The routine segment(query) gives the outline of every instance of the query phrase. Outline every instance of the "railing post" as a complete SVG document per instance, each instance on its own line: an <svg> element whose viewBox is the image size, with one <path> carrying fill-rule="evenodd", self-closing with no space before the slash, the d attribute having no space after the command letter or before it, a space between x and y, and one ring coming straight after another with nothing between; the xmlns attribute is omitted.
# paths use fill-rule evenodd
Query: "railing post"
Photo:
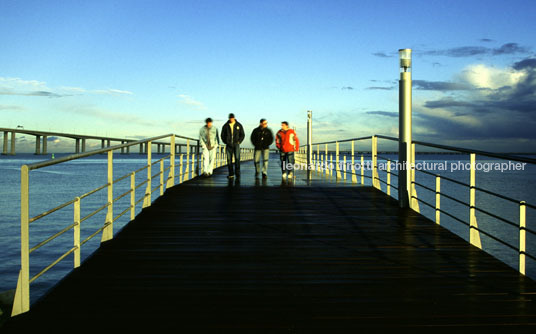
<svg viewBox="0 0 536 334"><path fill-rule="evenodd" d="M526 255L525 257L526 251L526 201L521 201L519 206L520 212L520 216L519 220L520 224L519 229L519 272L524 275L526 274Z"/></svg>
<svg viewBox="0 0 536 334"><path fill-rule="evenodd" d="M365 168L364 163L364 156L362 153L361 158L361 185L364 185L364 166Z"/></svg>
<svg viewBox="0 0 536 334"><path fill-rule="evenodd" d="M410 178L411 158L412 130L412 92L411 63L411 49L399 49L400 59L399 101L399 155L398 159L400 166L398 173L398 194L399 206L403 208L411 208L411 198L412 194L411 190L412 186Z"/></svg>
<svg viewBox="0 0 536 334"><path fill-rule="evenodd" d="M152 145L151 141L150 141L146 143L147 163L147 183L144 200L143 203L143 208L149 207L151 205L152 199L151 201L152 193Z"/></svg>
<svg viewBox="0 0 536 334"><path fill-rule="evenodd" d="M391 191L391 178L390 163L391 163L389 159L387 161L386 171L387 175L387 186L386 192L390 197Z"/></svg>
<svg viewBox="0 0 536 334"><path fill-rule="evenodd" d="M310 109L307 113L307 177L309 181L312 178L313 162L312 129L312 112Z"/></svg>
<svg viewBox="0 0 536 334"><path fill-rule="evenodd" d="M380 186L378 170L377 159L377 138L374 134L374 136L372 136L372 170L372 183L374 187L375 188L381 190L381 186Z"/></svg>
<svg viewBox="0 0 536 334"><path fill-rule="evenodd" d="M415 211L420 213L419 203L417 199L417 194L415 182L416 181L415 176L416 178L415 161L415 144L412 143L411 145L410 162L411 160L410 167L410 192L411 196L410 201L410 207Z"/></svg>
<svg viewBox="0 0 536 334"><path fill-rule="evenodd" d="M325 144L325 172L326 176L330 174L329 166L328 149L328 144Z"/></svg>
<svg viewBox="0 0 536 334"><path fill-rule="evenodd" d="M30 306L29 259L29 170L27 165L23 165L21 168L21 197L20 201L21 219L21 233L20 237L21 243L21 268L19 273L12 311L12 316L15 316L30 310Z"/></svg>
<svg viewBox="0 0 536 334"><path fill-rule="evenodd" d="M190 150L190 142L191 141L187 140L186 149L186 154L185 169L183 181L185 181L189 179L189 168Z"/></svg>
<svg viewBox="0 0 536 334"><path fill-rule="evenodd" d="M201 141L197 140L196 155L196 176L199 176L200 174L200 160L201 156L200 151L200 142Z"/></svg>
<svg viewBox="0 0 536 334"><path fill-rule="evenodd" d="M195 153L192 153L191 168L192 178L193 178L198 175L194 174L194 171L196 171L196 164L195 164L196 162Z"/></svg>
<svg viewBox="0 0 536 334"><path fill-rule="evenodd" d="M475 246L481 249L482 248L480 236L478 229L478 225L477 223L475 205L476 207L476 191L475 186L476 188L475 176L476 172L475 167L476 154L472 153L470 155L470 243Z"/></svg>
<svg viewBox="0 0 536 334"><path fill-rule="evenodd" d="M170 169L168 175L167 183L166 185L166 189L170 188L174 186L175 174L175 159L176 155L175 142L175 135L172 135L170 139Z"/></svg>
<svg viewBox="0 0 536 334"><path fill-rule="evenodd" d="M336 141L336 178L339 179L341 178L340 166L339 147L339 143L340 142Z"/></svg>
<svg viewBox="0 0 536 334"><path fill-rule="evenodd" d="M77 247L76 248L74 252L74 268L78 268L80 265L81 254L80 235L81 226L80 225L80 198L76 196L74 203L74 224L75 224L73 229L74 235L74 247Z"/></svg>
<svg viewBox="0 0 536 334"><path fill-rule="evenodd" d="M179 184L183 182L183 175L184 177L183 168L183 154L180 154L179 159Z"/></svg>
<svg viewBox="0 0 536 334"><path fill-rule="evenodd" d="M108 204L106 217L105 224L107 225L103 230L101 242L104 242L113 239L113 150L108 150L107 169L107 179L108 183L107 190L107 198Z"/></svg>
<svg viewBox="0 0 536 334"><path fill-rule="evenodd" d="M164 160L161 160L160 163L160 195L161 197L164 193Z"/></svg>
<svg viewBox="0 0 536 334"><path fill-rule="evenodd" d="M352 183L357 183L357 179L355 165L355 142L353 139L351 142L351 155L352 169L351 167L352 173Z"/></svg>
<svg viewBox="0 0 536 334"><path fill-rule="evenodd" d="M441 189L440 185L441 183L441 179L439 174L437 174L436 177L436 195L435 214L435 220L437 225L440 225L440 213L441 213L440 209Z"/></svg>
<svg viewBox="0 0 536 334"><path fill-rule="evenodd" d="M135 189L136 184L135 181L135 172L133 172L131 173L130 182L130 192L131 190L130 197L130 220L134 220L135 218L135 212L136 198Z"/></svg>

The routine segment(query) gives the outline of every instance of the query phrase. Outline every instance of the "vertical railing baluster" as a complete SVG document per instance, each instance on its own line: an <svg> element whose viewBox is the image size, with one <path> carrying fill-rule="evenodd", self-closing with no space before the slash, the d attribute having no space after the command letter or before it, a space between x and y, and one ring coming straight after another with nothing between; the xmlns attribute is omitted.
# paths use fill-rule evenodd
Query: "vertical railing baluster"
<svg viewBox="0 0 536 334"><path fill-rule="evenodd" d="M21 193L20 205L21 223L21 259L20 270L15 295L12 310L12 316L27 312L30 308L29 257L29 170L27 165L23 165L21 168L21 181L20 185Z"/></svg>
<svg viewBox="0 0 536 334"><path fill-rule="evenodd" d="M441 179L439 174L437 175L436 176L436 195L435 214L435 220L437 225L440 225L440 213L441 215L440 206L441 195L440 197L441 191Z"/></svg>
<svg viewBox="0 0 536 334"><path fill-rule="evenodd" d="M101 243L112 239L113 237L113 176L113 150L110 150L106 153L108 154L107 165L107 178L108 182L107 191L107 204L108 204L105 222L106 226L103 230L102 234Z"/></svg>
<svg viewBox="0 0 536 334"><path fill-rule="evenodd" d="M160 195L161 197L164 193L164 160L161 160L160 163Z"/></svg>
<svg viewBox="0 0 536 334"><path fill-rule="evenodd" d="M179 159L180 159L179 164L179 184L183 182L183 178L184 174L183 169L183 154L180 154Z"/></svg>
<svg viewBox="0 0 536 334"><path fill-rule="evenodd" d="M328 176L330 171L329 170L329 166L330 168L328 158L328 144L325 144L325 172L326 176Z"/></svg>
<svg viewBox="0 0 536 334"><path fill-rule="evenodd" d="M475 186L476 188L475 176L476 172L475 167L476 156L473 152L470 155L470 243L475 246L481 249L482 248L480 236L478 229L478 226L476 218L476 208L475 210L476 202L476 191Z"/></svg>
<svg viewBox="0 0 536 334"><path fill-rule="evenodd" d="M525 257L526 251L526 202L522 200L519 204L520 213L519 222L519 272L524 275L526 274L526 255Z"/></svg>
<svg viewBox="0 0 536 334"><path fill-rule="evenodd" d="M73 236L74 240L73 245L75 247L73 261L74 259L74 268L78 268L80 265L81 256L80 233L81 228L80 223L80 198L76 197L73 205L74 209L74 214L73 221L74 219Z"/></svg>
<svg viewBox="0 0 536 334"><path fill-rule="evenodd" d="M170 147L172 148L170 151L170 167L166 184L166 189L168 189L175 185L175 160L176 156L175 143L175 135L171 135L170 142Z"/></svg>
<svg viewBox="0 0 536 334"><path fill-rule="evenodd" d="M364 167L365 169L364 162L364 156L362 153L361 158L361 185L364 185L365 181L364 178L365 180L364 173Z"/></svg>
<svg viewBox="0 0 536 334"><path fill-rule="evenodd" d="M152 147L151 142L150 140L147 144L147 177L147 183L144 200L143 203L143 208L149 207L151 205L152 199L152 188Z"/></svg>
<svg viewBox="0 0 536 334"><path fill-rule="evenodd" d="M130 182L130 208L130 220L134 220L135 218L135 205L136 201L135 186L136 186L135 181L135 172L133 172L131 173Z"/></svg>
<svg viewBox="0 0 536 334"><path fill-rule="evenodd" d="M379 181L378 169L377 162L377 138L376 136L372 136L372 183L374 188L382 190Z"/></svg>
<svg viewBox="0 0 536 334"><path fill-rule="evenodd" d="M351 170L352 174L352 183L357 183L357 178L355 166L355 142L353 139L351 142L351 156L352 166Z"/></svg>
<svg viewBox="0 0 536 334"><path fill-rule="evenodd" d="M390 161L388 158L387 163L386 169L387 177L387 190L386 188L387 195L389 195L390 197L391 191L391 174L390 165Z"/></svg>
<svg viewBox="0 0 536 334"><path fill-rule="evenodd" d="M411 160L409 168L410 168L410 192L411 196L410 201L410 208L414 210L415 211L420 213L419 203L417 197L416 185L415 184L416 178L415 161L416 163L415 156L416 152L415 151L415 145L413 142L410 146L410 150L411 150L410 154Z"/></svg>
<svg viewBox="0 0 536 334"><path fill-rule="evenodd" d="M339 156L339 143L340 142L336 141L336 178L339 179L341 178L340 165L339 166L340 161Z"/></svg>
<svg viewBox="0 0 536 334"><path fill-rule="evenodd" d="M186 149L186 155L185 168L183 182L189 179L189 168L190 146L190 142L191 141L187 140Z"/></svg>

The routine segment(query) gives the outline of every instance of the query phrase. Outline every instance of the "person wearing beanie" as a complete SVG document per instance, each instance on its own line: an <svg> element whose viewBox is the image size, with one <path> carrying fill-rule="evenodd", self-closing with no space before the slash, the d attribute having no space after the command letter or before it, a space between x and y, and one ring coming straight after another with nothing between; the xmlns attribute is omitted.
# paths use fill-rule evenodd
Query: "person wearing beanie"
<svg viewBox="0 0 536 334"><path fill-rule="evenodd" d="M213 171L216 152L218 146L220 142L219 134L217 128L213 127L213 121L210 117L205 120L205 125L200 129L199 134L199 141L202 148L203 164L203 176L208 177L212 176Z"/></svg>
<svg viewBox="0 0 536 334"><path fill-rule="evenodd" d="M263 180L267 178L267 172L269 156L269 146L274 142L274 138L273 133L270 128L267 127L268 123L266 119L262 118L260 122L259 126L252 131L251 137L251 141L254 146L254 160L256 173L255 176L257 178L261 171L260 165L261 155L263 160L262 173Z"/></svg>
<svg viewBox="0 0 536 334"><path fill-rule="evenodd" d="M229 173L228 178L240 177L240 145L243 141L245 137L244 127L236 120L235 116L232 112L228 117L229 119L224 125L221 132L221 138L223 142L226 146L226 152L228 169ZM234 166L232 162L233 156L235 161Z"/></svg>

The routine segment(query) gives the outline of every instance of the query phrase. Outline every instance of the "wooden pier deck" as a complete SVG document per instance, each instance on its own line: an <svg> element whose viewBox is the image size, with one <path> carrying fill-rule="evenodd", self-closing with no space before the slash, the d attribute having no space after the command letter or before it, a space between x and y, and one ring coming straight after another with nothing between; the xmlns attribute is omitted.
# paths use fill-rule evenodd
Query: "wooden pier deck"
<svg viewBox="0 0 536 334"><path fill-rule="evenodd" d="M70 274L34 305L29 313L14 318L4 330L11 333L25 328L46 331L74 331L81 328L102 330L185 329L187 333L244 329L249 332L330 332L352 328L390 332L396 327L430 330L468 328L485 329L488 333L509 329L522 332L536 329L536 284L501 262L415 212L398 208L397 202L374 188L358 186L336 186L318 181L308 186L299 176L296 185L281 184L277 171L271 168L269 181L255 185L250 167L245 166L241 184L228 184L223 169L218 170L212 179L193 180L169 190L78 268Z"/></svg>

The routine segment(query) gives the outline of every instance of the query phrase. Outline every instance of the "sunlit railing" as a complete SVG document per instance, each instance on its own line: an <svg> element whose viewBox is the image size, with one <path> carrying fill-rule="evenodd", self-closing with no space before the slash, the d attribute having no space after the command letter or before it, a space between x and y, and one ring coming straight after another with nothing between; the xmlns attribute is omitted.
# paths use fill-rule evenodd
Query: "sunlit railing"
<svg viewBox="0 0 536 334"><path fill-rule="evenodd" d="M527 234L536 235L536 231L527 227L527 219L526 212L527 208L536 209L536 206L518 198L513 198L476 185L476 156L480 156L536 165L536 159L508 155L436 144L418 141L412 141L411 161L415 161L415 146L421 146L441 150L466 154L470 156L469 184L450 177L410 166L408 176L411 181L411 193L410 208L420 213L419 202L435 210L435 221L439 226L442 214L467 227L470 243L482 250L481 234L518 253L518 271L525 276L526 272L527 257L536 261L536 256L527 252ZM393 175L398 177L398 173L392 172L391 163L397 163L398 159L392 159L378 154L378 138L398 143L398 138L380 135L363 137L332 141L312 144L312 170L317 173L335 178L337 180L345 180L348 173L351 177L351 182L365 185L365 179L370 179L373 187L383 191L382 183L385 187L385 192L392 197L391 189L399 189L391 183ZM519 235L519 243L514 245L489 231L484 230L478 225L476 216L477 212L488 216L498 221L518 229ZM476 205L476 195L478 191L519 206L519 216L514 218L506 218L495 212L489 211ZM460 194L448 194L440 189L442 182L450 182L465 187L469 196L469 203L456 197ZM458 213L441 206L441 198L452 200L468 209L469 221L459 218ZM417 196L417 187L436 195L434 203L426 202ZM416 173L435 178L435 187L430 187L416 180ZM297 163L303 164L307 163L307 145L302 145L296 155ZM356 142L370 141L366 150L355 151ZM350 150L344 154L341 161L339 146L344 143L350 145ZM378 169L378 159L387 161L385 169ZM365 167L365 157L370 158L370 172ZM385 180L379 177L380 172L385 173ZM347 165L347 154L351 163Z"/></svg>
<svg viewBox="0 0 536 334"><path fill-rule="evenodd" d="M81 247L101 232L101 243L113 239L114 222L129 212L131 221L135 218L137 205L142 204L142 209L150 206L153 199L164 194L164 191L175 184L184 182L199 175L202 169L202 156L200 150L199 140L172 134L160 136L127 143L78 154L70 155L65 157L21 166L21 262L16 291L13 305L12 316L27 312L30 308L30 284L40 277L72 253L74 257L74 268L79 267L81 262ZM107 178L104 184L88 192L76 196L70 200L30 218L30 191L29 176L31 171L66 162L101 154L107 154ZM73 244L68 250L30 278L30 255L38 249L71 230L73 231ZM30 246L30 224L35 222L55 212L71 207L73 211L73 222L63 229L34 245ZM142 167L117 178L113 176L114 151L119 150L123 151L133 145L140 145L140 153L144 147L148 162ZM103 190L107 190L107 200L98 208L85 216L81 216L81 208L83 200ZM80 236L81 226L87 220L106 209L105 223L82 241ZM227 164L224 146L217 147L214 167L218 168ZM128 191L114 197L114 185L121 181L130 179L130 186ZM114 203L130 195L130 204L126 209L119 213L114 212ZM165 146L170 146L170 153L157 160L153 161L152 156L152 145L157 145L159 154L165 152ZM241 160L249 160L253 158L252 149L242 148ZM140 198L136 198L136 190L145 186L145 194ZM136 183L136 176L143 172L147 175L143 182ZM186 147L186 152L177 154L177 150ZM181 140L187 142L179 144L176 140ZM165 160L169 160L169 165L165 167ZM162 140L170 140L164 144ZM156 196L152 195L157 192Z"/></svg>

